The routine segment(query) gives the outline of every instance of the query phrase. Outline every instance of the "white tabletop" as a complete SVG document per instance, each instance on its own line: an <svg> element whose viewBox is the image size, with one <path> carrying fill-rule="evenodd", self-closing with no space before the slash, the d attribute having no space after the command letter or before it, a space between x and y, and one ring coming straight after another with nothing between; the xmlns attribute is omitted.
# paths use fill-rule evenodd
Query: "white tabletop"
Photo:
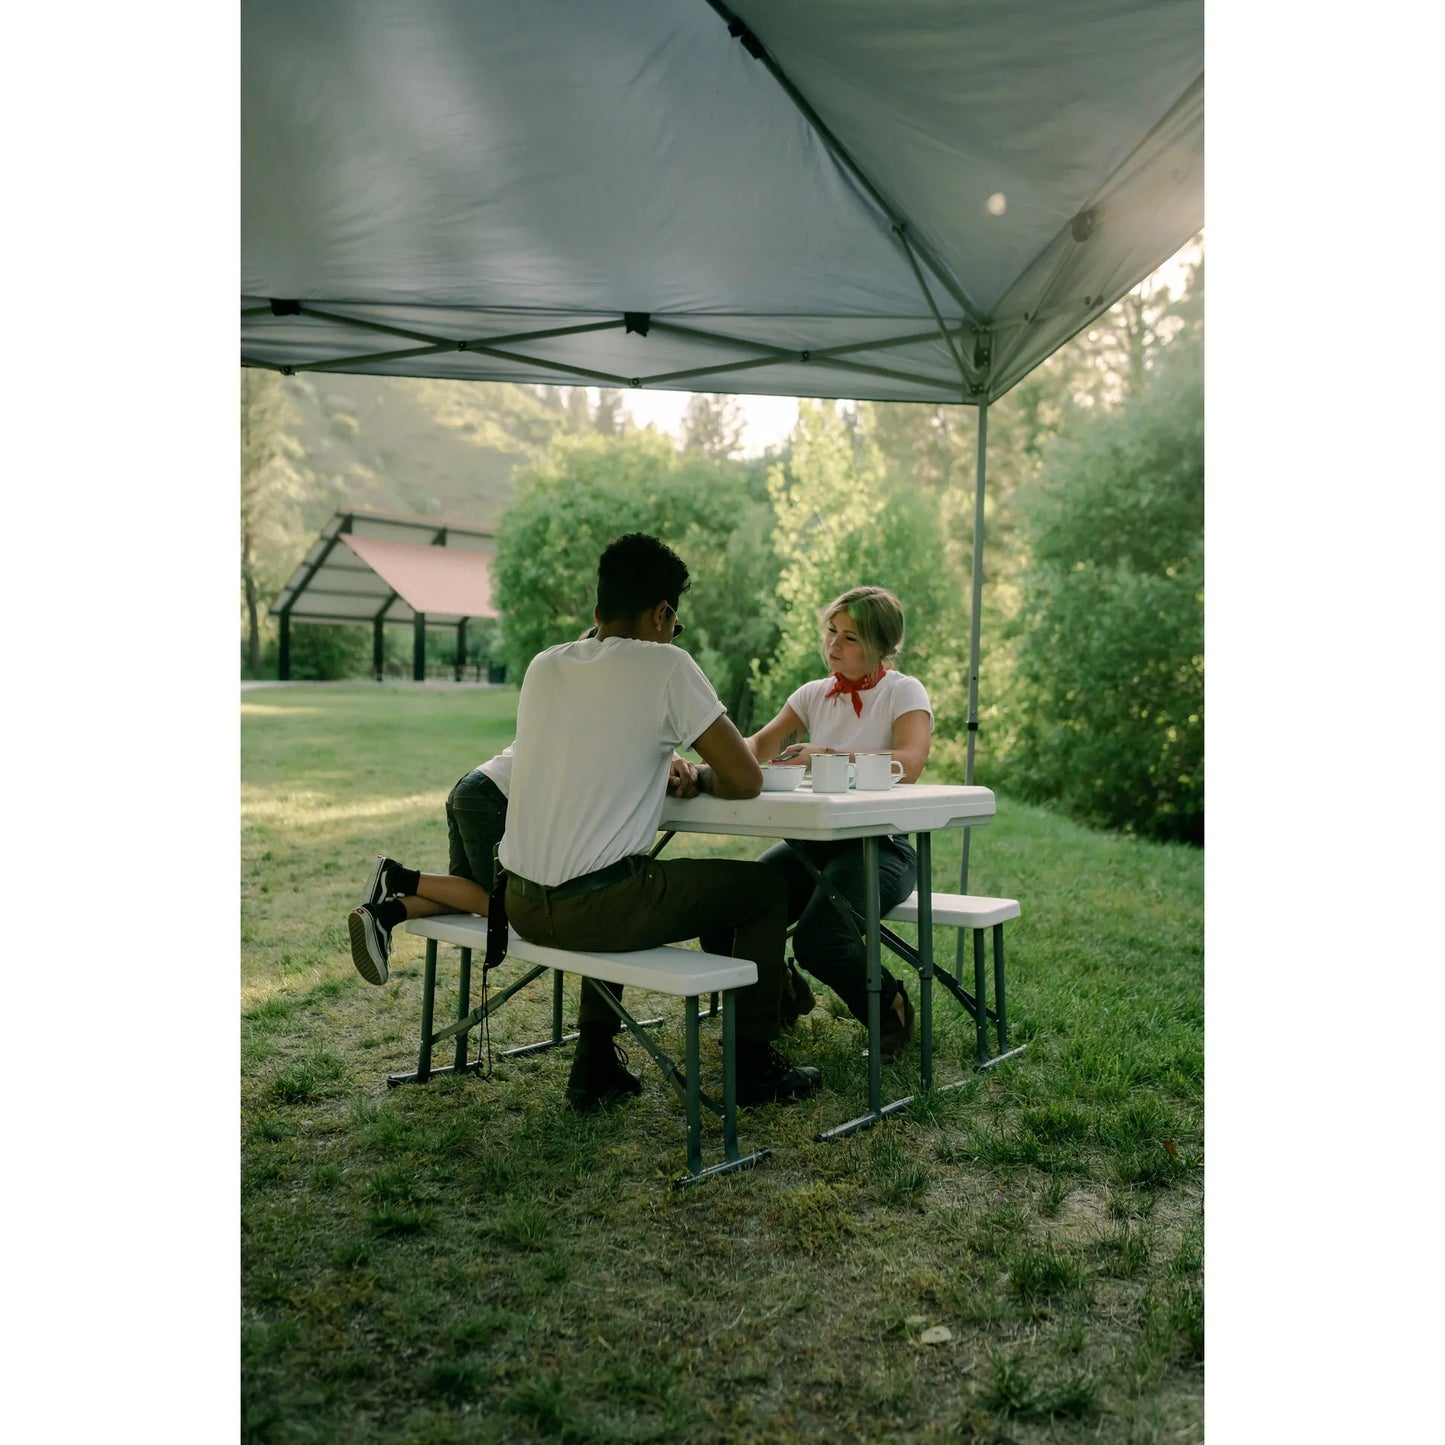
<svg viewBox="0 0 1445 1445"><path fill-rule="evenodd" d="M888 790L814 794L809 780L792 792L766 792L748 800L722 800L704 794L690 799L665 798L659 827L670 831L823 841L898 833L931 832L942 828L987 825L996 811L993 791L982 786L898 785Z"/></svg>

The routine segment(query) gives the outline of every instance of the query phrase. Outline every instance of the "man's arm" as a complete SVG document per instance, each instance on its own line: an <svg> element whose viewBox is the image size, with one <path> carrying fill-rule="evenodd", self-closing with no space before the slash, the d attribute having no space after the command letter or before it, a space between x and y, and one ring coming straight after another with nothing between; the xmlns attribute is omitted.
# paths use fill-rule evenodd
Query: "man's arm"
<svg viewBox="0 0 1445 1445"><path fill-rule="evenodd" d="M757 796L762 791L762 773L757 760L734 724L726 714L722 714L698 737L693 746L703 759L706 766L698 770L697 782L700 789L723 799L745 799Z"/></svg>

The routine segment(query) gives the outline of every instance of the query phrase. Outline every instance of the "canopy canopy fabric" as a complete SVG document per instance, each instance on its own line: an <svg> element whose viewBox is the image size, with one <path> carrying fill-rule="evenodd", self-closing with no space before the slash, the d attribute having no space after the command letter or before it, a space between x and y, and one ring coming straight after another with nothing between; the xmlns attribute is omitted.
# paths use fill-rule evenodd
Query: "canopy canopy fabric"
<svg viewBox="0 0 1445 1445"><path fill-rule="evenodd" d="M465 618L496 617L492 602L490 533L437 519L411 518L364 512L337 512L331 518L270 608L270 615L300 622L353 623L410 623L421 613L429 624L453 624Z"/></svg>
<svg viewBox="0 0 1445 1445"><path fill-rule="evenodd" d="M994 401L1202 228L1203 0L740 0L729 7L706 0L244 0L242 8L242 360L244 365L483 380L979 404Z"/></svg>

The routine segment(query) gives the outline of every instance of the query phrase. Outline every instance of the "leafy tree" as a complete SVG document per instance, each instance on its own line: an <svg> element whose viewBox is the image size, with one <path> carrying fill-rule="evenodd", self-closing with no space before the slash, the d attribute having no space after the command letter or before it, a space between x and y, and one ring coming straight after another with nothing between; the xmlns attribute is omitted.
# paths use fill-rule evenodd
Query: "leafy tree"
<svg viewBox="0 0 1445 1445"><path fill-rule="evenodd" d="M628 428L629 416L622 402L622 393L615 389L603 388L598 391L597 403L593 413L593 424L596 431L603 436L615 436Z"/></svg>
<svg viewBox="0 0 1445 1445"><path fill-rule="evenodd" d="M683 444L686 449L700 452L706 456L721 460L735 456L741 448L745 421L736 397L725 394L694 393L690 398L682 419Z"/></svg>
<svg viewBox="0 0 1445 1445"><path fill-rule="evenodd" d="M900 597L906 616L905 652L900 665L928 680L931 669L948 651L951 611L935 498L922 490L887 488L883 458L874 438L874 409L864 402L846 416L832 403L801 401L790 464L771 467L767 482L776 518L772 544L782 566L777 585L779 641L766 667L756 659L750 672L759 723L774 715L797 685L822 674L817 613L835 595L854 585L885 585Z"/></svg>
<svg viewBox="0 0 1445 1445"><path fill-rule="evenodd" d="M778 566L768 542L773 520L768 505L756 496L755 469L677 450L668 438L645 428L607 439L596 434L563 438L524 476L499 531L494 568L498 605L504 615L503 644L510 675L519 678L536 652L579 635L592 621L598 556L610 540L635 529L659 535L687 561L693 582L680 607L687 630L678 642L692 653L726 702L733 706L742 696L750 658L768 656L777 635L771 602Z"/></svg>
<svg viewBox="0 0 1445 1445"><path fill-rule="evenodd" d="M299 448L288 429L288 404L280 374L258 369L241 370L241 509L241 581L246 630L246 662L251 676L260 676L262 663L260 617L263 601L285 580L288 554L296 552L302 495L310 475Z"/></svg>
<svg viewBox="0 0 1445 1445"><path fill-rule="evenodd" d="M1203 387L1201 346L1192 337L1168 346L1125 406L1098 414L1055 451L1022 500L1032 560L1013 634L1017 642L1015 687L1007 712L1008 731L1001 781L1026 797L1055 803L1088 824L1199 844L1203 836Z"/></svg>

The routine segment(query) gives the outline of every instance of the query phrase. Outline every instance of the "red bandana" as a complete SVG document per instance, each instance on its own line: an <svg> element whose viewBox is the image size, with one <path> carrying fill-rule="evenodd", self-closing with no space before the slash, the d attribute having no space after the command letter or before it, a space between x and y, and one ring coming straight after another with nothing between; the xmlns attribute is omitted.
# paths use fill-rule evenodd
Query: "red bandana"
<svg viewBox="0 0 1445 1445"><path fill-rule="evenodd" d="M833 686L825 695L825 700L841 695L847 695L850 699L856 716L861 718L862 706L861 693L873 688L881 681L887 670L885 666L881 665L875 675L867 675L855 682L835 672Z"/></svg>

